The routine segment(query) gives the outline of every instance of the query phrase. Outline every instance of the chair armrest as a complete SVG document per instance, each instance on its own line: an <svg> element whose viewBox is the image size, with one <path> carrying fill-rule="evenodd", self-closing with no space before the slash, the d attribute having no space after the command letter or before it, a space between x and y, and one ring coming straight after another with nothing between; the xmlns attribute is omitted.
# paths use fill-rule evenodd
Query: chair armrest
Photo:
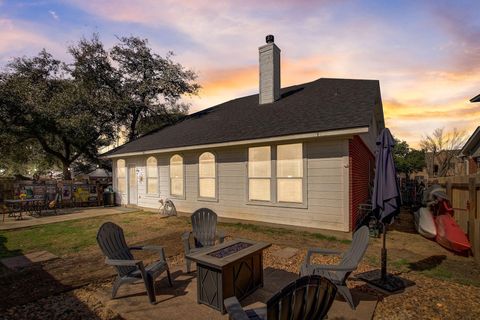
<svg viewBox="0 0 480 320"><path fill-rule="evenodd" d="M235 296L234 296L224 300L224 304L225 308L229 315L229 319L234 320L248 320L249 318L243 309L238 300Z"/></svg>
<svg viewBox="0 0 480 320"><path fill-rule="evenodd" d="M185 254L188 254L190 251L190 245L189 241L191 232L189 231L187 231L182 234L182 239L184 247Z"/></svg>
<svg viewBox="0 0 480 320"><path fill-rule="evenodd" d="M133 250L143 250L152 251L156 251L159 253L160 257L163 261L166 261L165 250L164 252L164 247L160 246L151 245L147 245L145 246L137 246L131 247L128 249Z"/></svg>
<svg viewBox="0 0 480 320"><path fill-rule="evenodd" d="M311 256L314 254L333 255L339 255L343 254L343 252L336 250L325 249L319 248L308 248L306 257L305 258L304 263L308 265L310 264Z"/></svg>
<svg viewBox="0 0 480 320"><path fill-rule="evenodd" d="M356 270L358 266L348 265L343 266L339 265L311 265L310 267L314 270L334 271L347 271L347 272Z"/></svg>
<svg viewBox="0 0 480 320"><path fill-rule="evenodd" d="M188 240L189 240L190 236L190 234L193 232L189 231L185 231L182 235L182 237L181 235L183 241Z"/></svg>
<svg viewBox="0 0 480 320"><path fill-rule="evenodd" d="M219 241L219 243L223 243L225 238L225 234L223 230L217 230L216 233L216 237L218 237Z"/></svg>
<svg viewBox="0 0 480 320"><path fill-rule="evenodd" d="M117 260L113 259L105 258L105 263L112 266L138 266L143 265L143 262L140 260Z"/></svg>

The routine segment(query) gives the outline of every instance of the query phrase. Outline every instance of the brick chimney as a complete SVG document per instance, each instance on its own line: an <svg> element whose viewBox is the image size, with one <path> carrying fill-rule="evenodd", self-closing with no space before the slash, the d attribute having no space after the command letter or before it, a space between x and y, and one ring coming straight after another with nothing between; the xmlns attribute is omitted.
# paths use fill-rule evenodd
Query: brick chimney
<svg viewBox="0 0 480 320"><path fill-rule="evenodd" d="M274 44L274 35L266 35L266 45L259 47L259 98L259 104L265 104L274 102L280 98L280 49Z"/></svg>

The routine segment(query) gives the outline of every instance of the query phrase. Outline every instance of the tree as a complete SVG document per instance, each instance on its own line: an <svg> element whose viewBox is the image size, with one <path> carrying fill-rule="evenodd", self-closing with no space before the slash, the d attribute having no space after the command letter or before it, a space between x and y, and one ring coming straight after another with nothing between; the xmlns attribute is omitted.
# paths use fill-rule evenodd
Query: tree
<svg viewBox="0 0 480 320"><path fill-rule="evenodd" d="M27 143L29 144L19 143L16 138L9 135L0 133L0 176L10 176L17 175L28 176L35 173L40 174L46 174L55 169L55 161L50 157L45 157L42 153L41 147L35 143Z"/></svg>
<svg viewBox="0 0 480 320"><path fill-rule="evenodd" d="M437 175L441 177L448 175L448 170L452 167L454 158L457 156L459 151L464 144L466 136L465 131L459 131L455 128L450 132L445 132L444 128L436 128L431 135L425 135L420 142L420 146L429 153L429 160L427 164L429 173L434 171L434 166L438 166Z"/></svg>
<svg viewBox="0 0 480 320"><path fill-rule="evenodd" d="M97 158L99 148L109 145L116 137L119 127L126 126L129 130L129 141L142 133L172 124L186 115L189 106L179 100L184 95L197 94L199 87L195 82L196 74L173 61L171 52L164 58L152 52L146 40L134 37L123 37L109 52L95 33L90 39L82 39L68 50L73 59L72 63L68 64L56 59L44 49L35 57L15 58L0 75L0 137L4 137L0 143L0 151L16 146L15 152L2 152L2 156L9 158L0 160L0 169L6 172L2 167L23 171L28 169L13 166L14 162L35 163L54 162L63 172L64 179L70 179L72 166L85 169L92 165L105 168L109 165Z"/></svg>
<svg viewBox="0 0 480 320"><path fill-rule="evenodd" d="M410 173L415 172L421 171L425 166L425 152L422 150L416 150L410 147L406 141L400 141L399 139L395 139L395 145L393 149L393 156L397 171L405 173L408 178Z"/></svg>
<svg viewBox="0 0 480 320"><path fill-rule="evenodd" d="M38 56L31 58L17 58L7 66L7 71L0 75L0 132L14 139L18 145L40 146L44 156L55 159L63 171L64 179L71 179L70 168L71 164L76 161L96 158L98 148L109 144L114 134L115 114L115 94L112 85L104 85L111 75L108 71L108 56L99 43L98 38L93 37L91 41L81 40L76 47L69 48L75 62L69 66L54 58L44 50Z"/></svg>
<svg viewBox="0 0 480 320"><path fill-rule="evenodd" d="M118 66L117 73L120 78L122 101L122 109L121 114L123 121L129 130L129 141L135 139L139 134L138 126L139 122L150 123L149 129L155 129L150 119L154 119L159 122L159 127L172 124L188 111L188 105L179 101L182 95L190 95L197 94L200 87L195 81L197 76L194 72L173 61L171 52L164 58L157 54L152 52L147 40L136 37L121 37L118 44L114 46L110 53L112 59Z"/></svg>

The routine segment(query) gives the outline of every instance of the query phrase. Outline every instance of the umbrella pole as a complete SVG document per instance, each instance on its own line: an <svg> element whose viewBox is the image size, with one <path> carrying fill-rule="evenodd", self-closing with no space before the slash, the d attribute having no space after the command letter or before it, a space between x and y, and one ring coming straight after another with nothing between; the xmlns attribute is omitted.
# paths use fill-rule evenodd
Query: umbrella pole
<svg viewBox="0 0 480 320"><path fill-rule="evenodd" d="M383 227L383 246L381 252L381 277L382 281L386 281L387 279L387 256L386 241L386 237L388 226L386 223L382 223Z"/></svg>

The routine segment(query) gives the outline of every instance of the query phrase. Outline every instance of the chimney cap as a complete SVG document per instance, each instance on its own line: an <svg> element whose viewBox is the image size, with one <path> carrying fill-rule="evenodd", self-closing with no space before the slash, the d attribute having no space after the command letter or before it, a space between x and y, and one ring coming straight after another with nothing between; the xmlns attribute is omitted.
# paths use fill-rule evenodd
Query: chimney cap
<svg viewBox="0 0 480 320"><path fill-rule="evenodd" d="M267 45L269 43L274 43L274 36L272 35L267 35L266 37L266 41Z"/></svg>

